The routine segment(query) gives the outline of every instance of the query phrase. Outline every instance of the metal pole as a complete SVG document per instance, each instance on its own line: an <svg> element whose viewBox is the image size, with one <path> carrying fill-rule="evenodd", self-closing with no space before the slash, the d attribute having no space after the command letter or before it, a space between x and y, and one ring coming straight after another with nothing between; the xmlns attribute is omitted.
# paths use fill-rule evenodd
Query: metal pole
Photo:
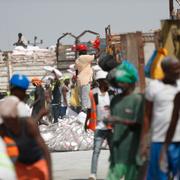
<svg viewBox="0 0 180 180"><path fill-rule="evenodd" d="M173 16L174 4L173 0L169 0L169 11L170 19L173 19Z"/></svg>

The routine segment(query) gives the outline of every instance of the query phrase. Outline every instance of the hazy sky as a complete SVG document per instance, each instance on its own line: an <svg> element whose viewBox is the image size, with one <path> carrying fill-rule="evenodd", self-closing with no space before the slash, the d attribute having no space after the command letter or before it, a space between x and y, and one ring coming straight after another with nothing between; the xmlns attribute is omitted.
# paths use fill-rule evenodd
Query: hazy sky
<svg viewBox="0 0 180 180"><path fill-rule="evenodd" d="M168 0L0 0L0 15L1 19L0 34L0 50L9 50L13 48L12 44L16 41L18 32L22 32L27 40L32 40L35 35L44 41L43 47L55 44L59 36L61 36L63 32L71 32L76 35L81 33L83 30L90 29L100 33L103 38L104 34L104 29L109 23L114 33L139 31L148 31L152 29L156 29L160 27L160 20L168 18L169 14L168 9ZM68 43L74 40L67 38L63 43ZM91 39L94 37L92 36L81 39L83 41L89 38Z"/></svg>

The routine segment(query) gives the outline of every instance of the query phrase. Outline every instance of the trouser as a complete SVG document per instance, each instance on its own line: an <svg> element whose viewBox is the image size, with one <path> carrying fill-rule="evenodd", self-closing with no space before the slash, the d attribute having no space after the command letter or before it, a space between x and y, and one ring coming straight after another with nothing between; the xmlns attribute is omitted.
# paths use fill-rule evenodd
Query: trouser
<svg viewBox="0 0 180 180"><path fill-rule="evenodd" d="M80 106L76 107L72 106L70 106L71 109L78 114L80 112L81 108Z"/></svg>
<svg viewBox="0 0 180 180"><path fill-rule="evenodd" d="M46 107L44 106L38 107L34 106L36 107L33 107L31 116L35 119L36 119L39 114L39 113L41 110L42 109ZM41 124L41 122L43 119L42 117L41 119L37 119L37 124Z"/></svg>
<svg viewBox="0 0 180 180"><path fill-rule="evenodd" d="M96 174L97 172L97 164L101 148L104 141L106 138L110 151L111 154L112 146L112 130L96 130L94 137L94 143L93 154L91 164L91 172L92 174Z"/></svg>
<svg viewBox="0 0 180 180"><path fill-rule="evenodd" d="M80 87L79 89L80 93L79 91L80 95L80 97L82 112L83 110L86 114L88 108L91 108L91 104L89 95L90 91L90 84L85 85L81 86Z"/></svg>
<svg viewBox="0 0 180 180"><path fill-rule="evenodd" d="M66 114L67 106L61 106L60 109L60 117L63 118Z"/></svg>
<svg viewBox="0 0 180 180"><path fill-rule="evenodd" d="M60 113L60 105L58 104L52 104L52 112L54 120L54 123L57 123L58 121L58 120Z"/></svg>
<svg viewBox="0 0 180 180"><path fill-rule="evenodd" d="M153 143L151 144L150 155L150 159L147 176L147 180L168 180L169 173L172 173L174 177L175 177L179 176L180 170L180 142L176 142L178 143L172 143L168 146L167 155L167 161L168 167L167 172L163 172L160 168L159 161L161 151L163 144L164 143Z"/></svg>
<svg viewBox="0 0 180 180"><path fill-rule="evenodd" d="M46 103L46 110L47 108L49 112L47 116L46 115L46 119L49 121L47 122L53 123L53 118L52 111L52 107L51 103Z"/></svg>

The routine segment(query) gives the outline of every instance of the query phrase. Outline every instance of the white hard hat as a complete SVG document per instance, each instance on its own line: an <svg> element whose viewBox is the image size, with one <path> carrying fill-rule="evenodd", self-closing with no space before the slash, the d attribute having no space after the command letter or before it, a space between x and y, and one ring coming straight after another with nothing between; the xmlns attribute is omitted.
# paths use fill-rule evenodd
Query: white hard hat
<svg viewBox="0 0 180 180"><path fill-rule="evenodd" d="M96 72L95 76L95 80L102 79L106 79L108 73L102 70L100 70Z"/></svg>

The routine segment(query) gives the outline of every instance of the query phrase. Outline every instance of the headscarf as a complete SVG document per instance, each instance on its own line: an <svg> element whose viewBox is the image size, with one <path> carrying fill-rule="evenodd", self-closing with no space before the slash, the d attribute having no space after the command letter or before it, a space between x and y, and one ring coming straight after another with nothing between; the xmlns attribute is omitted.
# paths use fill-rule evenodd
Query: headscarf
<svg viewBox="0 0 180 180"><path fill-rule="evenodd" d="M42 84L42 80L38 78L34 77L36 78L34 78L31 80L32 84L34 84L36 86L40 86Z"/></svg>
<svg viewBox="0 0 180 180"><path fill-rule="evenodd" d="M109 82L113 87L117 87L117 83L136 83L138 80L138 73L136 67L131 63L127 60L124 60L120 65L110 71L107 77L107 78Z"/></svg>
<svg viewBox="0 0 180 180"><path fill-rule="evenodd" d="M29 115L29 113L25 103L20 101L16 96L8 96L4 98L0 103L0 117L7 117L14 118L19 117L23 118L21 117L28 117ZM0 122L1 121L3 120L0 118Z"/></svg>
<svg viewBox="0 0 180 180"><path fill-rule="evenodd" d="M3 117L10 117L14 118L17 117L17 106L20 101L16 96L7 96L7 98L6 96L0 104L0 116Z"/></svg>
<svg viewBox="0 0 180 180"><path fill-rule="evenodd" d="M127 60L124 60L121 65L118 66L114 69L116 70L115 75L115 80L116 82L129 83L136 83L138 80L138 72L135 66Z"/></svg>

